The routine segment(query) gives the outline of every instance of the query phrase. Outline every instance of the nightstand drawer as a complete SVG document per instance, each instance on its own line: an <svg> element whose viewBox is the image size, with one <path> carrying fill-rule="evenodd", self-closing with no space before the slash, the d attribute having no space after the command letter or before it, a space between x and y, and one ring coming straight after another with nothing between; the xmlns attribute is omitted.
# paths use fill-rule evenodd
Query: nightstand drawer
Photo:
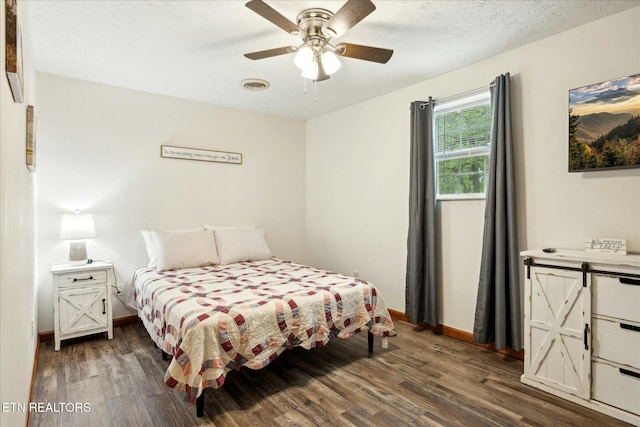
<svg viewBox="0 0 640 427"><path fill-rule="evenodd" d="M635 414L640 414L640 371L622 368L598 361L594 361L592 368L593 381L592 384L592 398L599 401L619 408Z"/></svg>
<svg viewBox="0 0 640 427"><path fill-rule="evenodd" d="M593 339L593 352L592 356L632 367L640 370L640 327L619 320L594 318L592 323Z"/></svg>
<svg viewBox="0 0 640 427"><path fill-rule="evenodd" d="M640 322L640 279L636 279L621 277L614 277L595 274L592 278L593 297L592 300L592 313L636 322Z"/></svg>
<svg viewBox="0 0 640 427"><path fill-rule="evenodd" d="M76 286L98 284L107 283L107 270L96 270L98 271L81 272L60 274L58 277L58 286L61 287Z"/></svg>

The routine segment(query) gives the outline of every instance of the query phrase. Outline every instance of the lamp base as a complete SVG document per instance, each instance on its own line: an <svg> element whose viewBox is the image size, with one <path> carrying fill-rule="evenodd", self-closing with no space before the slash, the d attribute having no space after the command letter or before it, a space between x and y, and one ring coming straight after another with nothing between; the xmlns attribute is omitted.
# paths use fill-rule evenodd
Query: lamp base
<svg viewBox="0 0 640 427"><path fill-rule="evenodd" d="M86 243L84 242L71 242L70 245L69 260L69 264L74 265L79 265L86 264L87 260Z"/></svg>

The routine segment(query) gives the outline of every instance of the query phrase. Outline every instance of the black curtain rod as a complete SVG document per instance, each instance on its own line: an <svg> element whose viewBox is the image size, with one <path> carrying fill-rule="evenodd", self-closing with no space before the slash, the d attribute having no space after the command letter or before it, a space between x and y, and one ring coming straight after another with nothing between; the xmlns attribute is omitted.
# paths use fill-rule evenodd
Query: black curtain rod
<svg viewBox="0 0 640 427"><path fill-rule="evenodd" d="M495 82L491 82L488 86L474 89L461 93L447 97L438 99L433 99L434 104L439 103L444 103L452 101L461 98L473 95L487 90L495 86ZM420 108L423 109L429 105L429 101L424 103L420 104ZM513 77L510 77L510 82L513 82Z"/></svg>

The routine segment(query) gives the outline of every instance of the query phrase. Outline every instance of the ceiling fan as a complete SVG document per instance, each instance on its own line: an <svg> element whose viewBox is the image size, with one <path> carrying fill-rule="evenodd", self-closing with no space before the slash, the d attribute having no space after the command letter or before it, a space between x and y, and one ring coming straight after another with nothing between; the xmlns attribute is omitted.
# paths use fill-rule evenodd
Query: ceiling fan
<svg viewBox="0 0 640 427"><path fill-rule="evenodd" d="M299 13L295 24L261 0L250 0L245 6L251 10L287 32L302 39L302 46L288 46L248 53L243 56L253 60L263 59L286 54L295 53L294 62L302 71L302 77L318 82L329 79L331 74L337 71L341 65L338 56L370 61L384 64L392 57L393 50L341 42L334 46L330 42L331 38L339 37L362 20L376 9L375 5L369 0L348 0L335 14L328 10L319 8L306 9Z"/></svg>

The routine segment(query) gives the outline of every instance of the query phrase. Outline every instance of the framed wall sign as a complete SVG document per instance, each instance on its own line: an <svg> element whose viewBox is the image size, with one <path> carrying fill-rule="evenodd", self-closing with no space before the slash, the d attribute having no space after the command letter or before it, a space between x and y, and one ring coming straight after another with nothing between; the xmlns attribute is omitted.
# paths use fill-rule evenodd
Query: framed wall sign
<svg viewBox="0 0 640 427"><path fill-rule="evenodd" d="M223 163L238 164L242 164L242 153L227 152L183 147L161 145L161 157L188 160L195 160L199 161Z"/></svg>
<svg viewBox="0 0 640 427"><path fill-rule="evenodd" d="M26 149L26 166L31 172L35 172L36 168L36 124L35 111L34 106L28 104L27 108Z"/></svg>
<svg viewBox="0 0 640 427"><path fill-rule="evenodd" d="M17 10L18 4L17 0L5 0L5 33L6 73L14 100L17 103L23 103L23 79L22 56L21 36Z"/></svg>

